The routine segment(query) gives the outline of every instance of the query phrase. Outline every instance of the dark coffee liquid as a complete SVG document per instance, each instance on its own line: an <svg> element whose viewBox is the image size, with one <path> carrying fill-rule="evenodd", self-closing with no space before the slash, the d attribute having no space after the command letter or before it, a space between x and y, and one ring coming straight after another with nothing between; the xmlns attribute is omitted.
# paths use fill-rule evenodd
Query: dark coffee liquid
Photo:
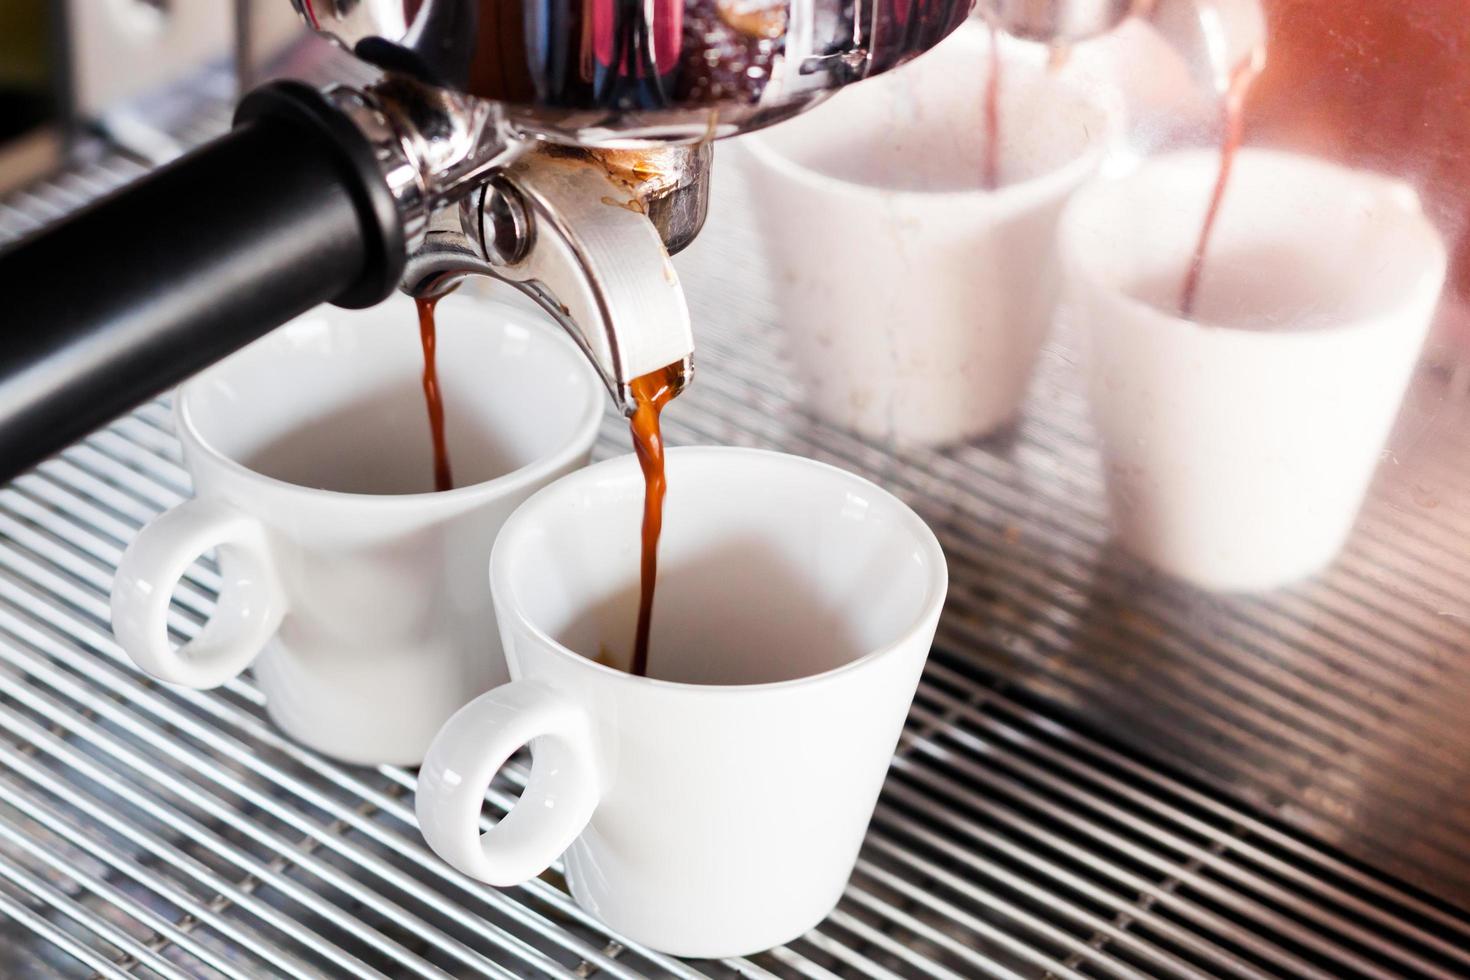
<svg viewBox="0 0 1470 980"><path fill-rule="evenodd" d="M663 506L666 488L664 447L660 423L661 411L677 393L684 365L676 363L632 380L630 387L636 408L630 420L634 448L644 475L645 491L642 531L640 577L640 599L631 672L637 676L647 676L652 611L656 584L658 547L662 524Z"/></svg>
<svg viewBox="0 0 1470 980"><path fill-rule="evenodd" d="M1208 210L1190 262L1182 290L1179 305L1180 315L1186 318L1193 316L1197 294L1210 241L1227 188L1234 161L1243 137L1245 102L1252 84L1260 73L1265 59L1250 55L1233 70L1223 106L1224 128L1221 149L1220 163Z"/></svg>
<svg viewBox="0 0 1470 980"><path fill-rule="evenodd" d="M424 362L422 384L431 431L434 460L435 491L445 491L453 488L452 474L445 434L445 416L442 396L438 382L436 350L437 343L435 313L439 297L416 297Z"/></svg>
<svg viewBox="0 0 1470 980"><path fill-rule="evenodd" d="M990 44L989 71L985 90L983 112L984 125L983 140L982 182L985 189L994 190L999 186L1000 126L1000 115L999 100L1001 68L999 50L999 32L995 23L989 23Z"/></svg>

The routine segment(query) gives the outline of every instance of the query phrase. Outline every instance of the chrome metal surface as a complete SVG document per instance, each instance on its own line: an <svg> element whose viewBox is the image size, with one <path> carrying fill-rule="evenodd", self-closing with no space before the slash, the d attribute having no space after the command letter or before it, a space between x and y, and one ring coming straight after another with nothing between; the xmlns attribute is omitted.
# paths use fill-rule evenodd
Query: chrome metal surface
<svg viewBox="0 0 1470 980"><path fill-rule="evenodd" d="M498 180L467 195L458 206L441 208L433 214L408 256L401 284L402 291L414 297L438 297L456 289L468 275L493 275L497 265L506 264L506 256L523 256L530 246L530 230L519 195L512 190L507 193L497 190L502 184Z"/></svg>
<svg viewBox="0 0 1470 980"><path fill-rule="evenodd" d="M366 92L340 84L327 90L326 97L340 111L349 118L371 146L379 169L392 195L404 228L404 236L410 250L421 243L432 213L426 181L417 161L409 152L406 142L381 105Z"/></svg>
<svg viewBox="0 0 1470 980"><path fill-rule="evenodd" d="M489 175L520 156L526 147L506 135L502 113L498 105L464 97L451 91L429 87L401 77L389 76L367 89L361 96L388 120L423 187L422 206L427 213L458 202L468 190L483 183Z"/></svg>
<svg viewBox="0 0 1470 980"><path fill-rule="evenodd" d="M535 208L522 182L543 183L548 179L526 174L540 160L559 170L588 163L595 178L585 199L567 201L565 206L582 221L607 222L609 205L643 216L651 224L663 246L649 250L644 261L663 263L663 253L674 254L691 243L702 227L707 213L713 148L709 142L641 150L580 150L566 147L521 143L498 155L495 166L502 171L524 154L526 166L495 174L451 203L441 200L433 210L423 209L421 185L401 186L392 174L417 173L417 168L395 166L396 160L386 149L378 154L406 221L412 247L402 282L403 291L416 296L439 295L456 286L468 274L507 278L500 271L526 262L536 246ZM361 129L373 137L377 117L354 90L338 89L333 94L338 104L346 106ZM579 264L595 271L601 263L598 256L580 255ZM548 233L569 222L560 215L549 219ZM571 328L577 336L598 328L597 322ZM601 237L597 230L577 238L591 240ZM551 311L560 316L562 303L556 299Z"/></svg>
<svg viewBox="0 0 1470 980"><path fill-rule="evenodd" d="M526 252L517 262L493 265L489 274L516 287L543 307L577 342L601 376L615 403L626 415L636 406L629 387L634 379L675 363L683 363L680 390L692 379L693 332L683 288L655 224L649 220L639 185L621 177L605 161L558 147L544 146L506 169L496 180L520 200L530 235ZM486 230L484 240L497 237Z"/></svg>
<svg viewBox="0 0 1470 980"><path fill-rule="evenodd" d="M669 254L676 254L692 243L702 228L707 216L714 147L710 139L698 143L663 146L644 150L593 149L585 151L588 157L597 161L623 190L624 206L633 209L640 208L657 229Z"/></svg>
<svg viewBox="0 0 1470 980"><path fill-rule="evenodd" d="M488 275L514 284L546 309L588 355L620 409L633 412L630 381L675 362L684 363L684 384L692 377L692 340L686 304L668 254L692 242L705 220L712 153L710 140L632 150L572 148L511 135L501 105L392 74L364 88L336 86L327 95L368 140L402 219L409 252L400 287L414 297L438 296L457 287L467 275Z"/></svg>
<svg viewBox="0 0 1470 980"><path fill-rule="evenodd" d="M311 25L366 60L430 84L503 104L519 131L583 145L626 146L643 141L699 141L712 129L720 137L779 121L815 103L833 89L894 66L930 48L962 22L973 0L611 0L583 4L522 0L292 0Z"/></svg>
<svg viewBox="0 0 1470 980"><path fill-rule="evenodd" d="M693 333L680 281L647 209L660 190L654 180L627 177L618 166L584 152L542 144L464 200L460 206L437 211L407 264L402 284L412 296L439 296L462 285L468 275L486 276L511 285L537 304L571 336L596 369L616 406L628 415L635 409L629 382L673 363L683 363L680 391L692 380ZM670 195L678 196L681 171L669 177ZM708 176L707 167L692 177L702 188Z"/></svg>
<svg viewBox="0 0 1470 980"><path fill-rule="evenodd" d="M106 595L120 550L142 524L189 493L166 404L148 404L0 490L0 976L137 977L548 976L576 977L1459 976L1470 974L1470 917L1373 869L1384 866L1462 904L1469 903L1470 730L1460 709L1470 688L1464 597L1467 482L1466 378L1428 377L1405 423L1426 451L1393 471L1345 560L1328 578L1270 599L1214 600L1162 583L1105 547L1098 468L1065 347L1055 348L1011 439L936 453L892 450L817 424L796 408L738 182L717 183L711 231L679 260L701 326L703 379L665 413L669 440L774 446L826 459L875 478L914 504L937 530L952 562L952 598L853 881L831 918L795 943L748 960L685 963L621 941L572 904L556 871L517 889L495 890L452 873L425 849L413 824L411 771L343 768L293 744L272 728L248 679L210 693L163 688L133 671L109 636ZM0 204L0 238L13 237L140 173L135 165L113 158ZM211 610L217 573L201 562L176 593L173 626L179 639L194 634ZM523 786L527 769L517 762L491 788L485 817L495 820ZM624 421L609 417L598 455L628 452ZM227 120L223 107L177 135L190 143ZM1388 571L1423 588L1408 596L1379 586Z"/></svg>

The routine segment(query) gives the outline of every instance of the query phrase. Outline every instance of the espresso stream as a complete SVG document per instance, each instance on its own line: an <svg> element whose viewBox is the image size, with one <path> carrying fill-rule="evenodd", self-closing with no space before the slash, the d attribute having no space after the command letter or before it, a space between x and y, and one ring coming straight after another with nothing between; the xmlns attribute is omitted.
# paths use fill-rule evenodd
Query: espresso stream
<svg viewBox="0 0 1470 980"><path fill-rule="evenodd" d="M664 447L660 423L662 409L676 396L683 366L680 361L636 378L629 384L636 408L629 422L635 451L644 475L645 489L640 571L640 599L631 672L637 676L647 676L651 620L657 576L657 561L666 487Z"/></svg>
<svg viewBox="0 0 1470 980"><path fill-rule="evenodd" d="M999 49L999 32L996 24L992 21L989 25L990 44L989 71L985 89L983 111L983 147L982 180L985 190L994 190L999 187L1000 123L1000 111L999 106L1001 65Z"/></svg>
<svg viewBox="0 0 1470 980"><path fill-rule="evenodd" d="M629 385L636 408L630 420L633 445L645 478L645 493L640 566L640 599L631 672L639 677L647 674L651 620L657 574L657 558L666 486L663 442L660 422L662 410L676 395L683 368L682 361L634 379ZM422 383L433 443L435 490L442 491L453 489L453 481L445 433L445 413L437 372L437 342L435 312L439 297L420 297L416 299L424 361Z"/></svg>
<svg viewBox="0 0 1470 980"><path fill-rule="evenodd" d="M1193 252L1181 293L1179 312L1186 319L1192 318L1206 256L1215 225L1226 193L1232 168L1243 137L1245 102L1251 87L1265 65L1258 53L1247 57L1232 72L1223 107L1224 126L1219 167L1208 210Z"/></svg>
<svg viewBox="0 0 1470 980"><path fill-rule="evenodd" d="M446 439L444 404L438 381L436 352L437 342L435 312L439 297L417 297L416 300L424 362L422 385L430 424L433 450L435 491L445 491L453 488L452 474Z"/></svg>

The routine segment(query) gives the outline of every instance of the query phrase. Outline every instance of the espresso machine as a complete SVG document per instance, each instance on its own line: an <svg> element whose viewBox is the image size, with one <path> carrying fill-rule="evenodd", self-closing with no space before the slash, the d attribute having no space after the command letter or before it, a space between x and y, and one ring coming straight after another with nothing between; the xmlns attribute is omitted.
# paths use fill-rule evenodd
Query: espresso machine
<svg viewBox="0 0 1470 980"><path fill-rule="evenodd" d="M382 77L331 61L332 89L277 83L247 98L232 133L0 257L0 805L0 974L26 971L48 955L90 975L219 975L1002 976L1459 976L1470 970L1470 807L1466 807L1470 625L1465 413L1470 410L1463 148L1458 0L1403 5L1265 0L1269 34L1254 0L692 0L688 2L297 0L301 18ZM569 902L555 873L518 891L473 886L426 852L413 814L411 770L342 768L285 739L262 715L259 687L246 678L219 692L175 690L135 676L108 630L106 596L120 552L139 527L189 494L167 403L148 398L319 302L364 307L395 292L431 297L483 275L520 288L584 345L620 406L636 371L699 359L700 377L665 420L671 443L775 447L857 472L900 495L933 526L953 565L950 599L852 887L830 920L793 944L749 960L689 964L627 943ZM1131 115L1130 150L1167 155L1185 141L1215 163L1220 93L1234 68L1270 42L1246 147L1304 153L1405 179L1458 255L1443 311L1461 317L1426 348L1353 537L1338 562L1311 580L1260 593L1208 592L1156 572L1116 545L1108 525L1106 468L1066 322L1049 339L1019 424L998 438L930 449L882 441L814 416L790 349L799 325L780 304L762 208L776 194L747 170L747 146L844 113L839 101L883 91L884 78L820 104L830 91L896 66L887 84L909 84L970 34L983 53L990 33L967 17L1054 49L999 40L1010 62L1189 99L1189 114ZM0 200L0 236L49 221L142 167L116 156ZM169 626L175 643L198 636L214 609L218 576L201 561L176 588ZM516 802L527 769L512 761L485 803L490 820ZM1137 56L1143 40L1178 52L1191 84ZM233 112L211 93L189 146ZM607 424L602 452L626 453L625 429ZM724 146L711 184L712 141L781 123ZM984 76L952 76L974 105ZM1308 213L1288 201L1278 212L1298 226Z"/></svg>
<svg viewBox="0 0 1470 980"><path fill-rule="evenodd" d="M365 89L274 83L244 98L230 134L4 256L0 268L11 330L0 371L0 455L8 474L17 472L120 412L323 301L355 309L376 304L400 288L418 296L444 292L468 272L490 273L523 289L571 332L601 372L615 402L627 408L632 377L678 362L687 383L693 344L683 295L667 256L691 241L703 222L713 139L774 123L815 104L829 91L898 65L940 41L970 13L963 2L600 2L575 5L529 2L296 0L310 26L385 71L382 82Z"/></svg>
<svg viewBox="0 0 1470 980"><path fill-rule="evenodd" d="M417 296L441 295L469 273L490 275L522 289L570 333L597 367L615 404L630 411L629 380L677 362L681 387L691 377L693 341L684 295L669 259L698 234L706 213L713 140L774 124L816 105L838 88L897 67L940 41L973 12L964 0L590 0L582 4L435 0L293 0L310 27L383 71L382 80L365 88L273 83L244 98L231 133L0 257L0 287L11 326L0 362L0 469L12 476L143 400L321 302L356 308L374 305L400 289ZM985 0L979 13L1015 36L1067 44L1106 32L1128 15L1148 17L1216 89L1234 62L1261 34L1255 3L1217 0Z"/></svg>

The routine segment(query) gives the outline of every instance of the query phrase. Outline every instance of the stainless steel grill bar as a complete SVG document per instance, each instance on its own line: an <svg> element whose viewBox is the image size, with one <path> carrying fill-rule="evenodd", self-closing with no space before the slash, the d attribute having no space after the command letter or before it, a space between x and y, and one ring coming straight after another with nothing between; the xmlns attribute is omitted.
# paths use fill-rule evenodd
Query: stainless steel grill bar
<svg viewBox="0 0 1470 980"><path fill-rule="evenodd" d="M1187 825L1194 819L1165 799L1178 799L1242 830L1252 838L1300 858L1303 867L1292 866L1244 840L1233 840L1231 850L1274 872L1292 884L1358 910L1361 905L1374 910L1382 908L1354 898L1350 904L1347 893L1320 878L1324 873L1360 889L1366 895L1405 910L1447 932L1464 938L1465 942L1441 941L1406 920L1382 913L1375 916L1385 928L1411 936L1417 941L1435 944L1462 959L1470 947L1470 920L1458 917L1299 839L1195 789L1171 779L1049 717L1038 716L998 692L988 700L1015 718L1022 718L1078 752L1081 759L1067 766L1093 780L1109 778L1103 768L1123 773L1161 795L1151 796L1141 790L1130 794L1136 803ZM958 675L941 664L932 665L930 677L958 679ZM1193 824L1205 832L1208 825Z"/></svg>
<svg viewBox="0 0 1470 980"><path fill-rule="evenodd" d="M840 980L837 974L815 964L786 947L782 947L770 951L771 958L780 964L789 967L793 975L813 978L813 980Z"/></svg>
<svg viewBox="0 0 1470 980"><path fill-rule="evenodd" d="M89 968L95 975L114 980L129 980L130 975L117 967L117 965L88 946L59 928L49 920L28 908L0 889L0 915L26 927L49 943L54 948L59 949Z"/></svg>
<svg viewBox="0 0 1470 980"><path fill-rule="evenodd" d="M829 921L831 925L845 930L877 950L885 952L896 961L895 966L906 970L911 974L921 974L946 979L965 976L935 963L925 957L922 953L840 908L832 913ZM1017 975L992 961L987 961L983 972L996 977L1008 977Z"/></svg>
<svg viewBox="0 0 1470 980"><path fill-rule="evenodd" d="M326 976L271 945L266 939L218 914L214 909L160 875L147 871L121 853L74 826L62 811L43 805L23 787L9 779L0 779L0 799L48 827L69 827L69 841L123 875L152 890L196 920L234 943L237 950L246 950L290 977L304 978ZM209 892L230 903L244 906L264 922L300 940L309 940L311 935L260 902L157 838L126 823L57 780L7 745L0 742L0 762L58 798L93 822L145 849L153 859L181 869Z"/></svg>
<svg viewBox="0 0 1470 980"><path fill-rule="evenodd" d="M1232 863L1225 855L1248 856L1252 862L1291 880L1293 885L1343 908L1387 933L1396 933L1464 963L1470 971L1470 944L1449 942L1388 913L1381 908L1286 863L1250 843L1242 833L1226 833L1119 780L1023 734L994 716L985 716L935 687L931 679L941 679L962 688L964 679L941 664L933 664L928 673L931 682L921 685L920 696L937 700L942 706L961 704L961 710L975 725L970 731L982 728L1078 779L1078 786L1095 785L1196 835L1213 840L1221 849L1220 854L1193 849L1193 855L1231 877L1308 916L1317 915L1318 908ZM1377 938L1335 915L1323 918L1322 925L1357 934L1362 942L1373 944ZM1470 927L1418 902L1425 913L1435 913L1435 917L1470 941ZM1404 893L1386 888L1381 882L1371 881L1373 890L1397 902L1411 901ZM998 695L990 701L1014 711L1017 706ZM1039 779L1058 785L1058 778L1035 768ZM1382 942L1383 952L1397 956L1395 948ZM1339 865L1338 872L1352 872L1345 866ZM1157 825L1146 828L1151 837Z"/></svg>
<svg viewBox="0 0 1470 980"><path fill-rule="evenodd" d="M778 980L778 975L747 960L736 958L729 958L720 961L733 975L756 980Z"/></svg>
<svg viewBox="0 0 1470 980"><path fill-rule="evenodd" d="M1061 867L1029 853L1021 859L1044 876L1047 885L1038 885L921 827L886 804L880 804L875 816L876 823L894 836L904 836L937 851L966 869L976 871L1046 907L1068 921L1081 924L1097 935L1130 950L1140 959L1154 964L1163 973L1181 976L1202 975L1181 960L1160 949L1153 948L1116 923L1144 922L1154 931L1201 958L1236 976L1262 976L1236 957L1120 896L1107 892ZM1094 903L1115 910L1111 921L1092 915L1067 900L1065 888ZM887 790L887 796L921 809L933 802L895 782ZM1008 848L1002 839L986 833L986 843L992 848ZM951 887L968 892L976 891L974 884L953 881ZM990 897L974 896L979 904L991 908Z"/></svg>
<svg viewBox="0 0 1470 980"><path fill-rule="evenodd" d="M153 911L97 877L79 871L75 865L50 852L30 837L5 824L0 822L0 838L79 886L100 900L112 906L164 940L185 951L196 960L227 976L239 976L232 965L218 953L199 942L186 931L167 918ZM150 952L158 952L151 943Z"/></svg>
<svg viewBox="0 0 1470 980"><path fill-rule="evenodd" d="M1146 836L1155 845L1161 845L1241 886L1304 919L1315 920L1325 933L1343 935L1390 958L1403 957L1404 965L1427 974L1446 976L1431 964L1405 952L1400 946L1313 902L1304 899L1225 858L1214 849L1196 846L1160 824L1143 824L1136 817L1086 791L1087 781L1069 782L972 733L972 729L956 728L947 731L947 736L965 745L975 756L1000 762L1006 770L1024 775L1028 783L1043 786L1079 804L1076 810L1104 817L1119 825L1130 826ZM1226 890L1190 878L1185 879L1202 891L1246 914ZM1435 946L1470 965L1470 950L1455 949L1424 935ZM1279 920L1278 912L1262 906L1258 915L1265 924ZM1216 842L1228 849L1235 841L1221 837ZM948 705L953 699L939 695L941 705ZM1171 870L1171 877L1179 876Z"/></svg>
<svg viewBox="0 0 1470 980"><path fill-rule="evenodd" d="M1016 779L985 768L968 758L961 760L949 758L947 750L928 740L919 743L920 752L950 761L980 784L1003 791L1044 815L1053 818L1084 837L1105 843L1110 851L1117 852L1184 883L1241 916L1257 923L1262 930L1279 932L1298 943L1369 976L1389 976L1372 963L1337 943L1326 941L1320 933L1298 925L1275 910L1200 875L1187 866L1108 829L1093 813L1117 819L1117 811L1093 803L1080 811L1065 810ZM1199 864L1218 864L1216 856L1173 837L1161 828L1151 829L1151 843L1159 843ZM953 730L946 736L962 743L979 758L988 757L1005 763L1009 772L1016 760L989 751L988 746L965 731ZM1339 918L1332 924L1348 927L1338 934L1372 945L1379 945L1371 934L1365 933ZM1283 895L1258 878L1253 884L1270 897L1280 899ZM1027 781L1047 782L1046 773L1035 769L1026 773ZM1427 964L1413 963L1413 967L1437 976L1449 976ZM915 707L914 714L921 716L926 709ZM1397 951L1392 944L1381 944L1391 952ZM1074 796L1065 786L1052 786Z"/></svg>
<svg viewBox="0 0 1470 980"><path fill-rule="evenodd" d="M905 911L880 899L864 888L853 885L848 888L846 896L856 904L903 926L908 932L929 942L966 961L969 968L981 972L987 972L994 964L991 959ZM937 910L950 912L961 917L951 919L967 927L1025 963L1045 969L1050 975L1075 979L1082 976L1061 962L982 921L945 904L929 901ZM928 901L922 891L866 861L860 861L858 871L863 875L896 890L910 899Z"/></svg>
<svg viewBox="0 0 1470 980"><path fill-rule="evenodd" d="M8 669L0 671L0 691L50 721L87 734L87 742L130 766L137 773L170 790L174 796L192 804L247 837L266 839L261 842L275 850L283 868L302 860L314 863L304 851L255 831L246 821L234 818L234 810L213 801L151 765L110 738L96 734L52 699L36 695ZM191 821L173 820L167 822L175 830L216 853L227 854L242 864L243 870L289 896L370 947L414 973L428 977L447 976L324 901L308 889L296 885L285 876L231 848L211 841L207 833ZM148 806L147 798L131 790L128 784L108 777L107 772L37 725L19 717L0 715L0 725L18 738L40 747L43 751L140 808L150 808L155 819L165 819L167 807ZM349 884L347 894L363 894Z"/></svg>
<svg viewBox="0 0 1470 980"><path fill-rule="evenodd" d="M245 835L266 846L384 917L453 953L465 964L494 977L512 975L483 961L478 954L399 905L385 899L317 859L311 851L293 845L239 817L217 797L206 795L116 742L104 738L92 740L110 754L162 785L173 790ZM54 690L144 741L172 761L177 762L328 849L340 851L348 848L340 838L307 821L194 753L183 750L138 723L132 713L117 708L114 703L92 695L84 686L34 662L25 665ZM419 899L431 899L441 912L448 908L460 918L467 919L460 911L378 860L359 853L358 864ZM571 975L537 950L522 947L519 951L537 968L554 975ZM39 710L49 714L60 706L28 692L11 694L18 700L43 705ZM510 945L506 936L492 932L479 921L470 920L489 941ZM8 651L0 650L9 663ZM0 690L6 685L0 677Z"/></svg>
<svg viewBox="0 0 1470 980"><path fill-rule="evenodd" d="M814 930L801 938L804 942L848 965L862 975L880 980L896 980L898 975L864 957L855 955L849 948L831 938L820 930ZM890 938L857 922L844 913L836 913L830 919L828 925L843 928L868 940L888 952L899 955L905 950ZM917 956L912 956L914 963L923 974L948 980L956 975Z"/></svg>
<svg viewBox="0 0 1470 980"><path fill-rule="evenodd" d="M1067 951L1080 962L1085 961L1098 972L1113 976L1136 977L1141 974L1104 954L1085 939L1079 939L993 894L896 844L884 834L870 833L868 844L871 850L884 855L929 880L969 899L973 904L1004 915L1013 920L1028 933L1045 937L1050 943ZM1011 883L1049 905L1049 911L1072 915L1086 923L1092 936L1100 935L1129 947L1141 957L1153 962L1155 967L1167 973L1186 976L1195 973L1184 962L1148 946L1134 936L1108 922L1080 913L1076 906L1065 908L1056 895L1041 895L1020 880L991 865L991 870L1000 872L996 877L1010 877Z"/></svg>
<svg viewBox="0 0 1470 980"><path fill-rule="evenodd" d="M1298 976L1323 977L1327 974L1276 945L1205 909L1193 905L1167 889L1101 856L1104 852L1079 846L1044 828L1031 826L1014 811L997 804L954 780L935 774L921 764L900 756L895 762L895 770L938 795L998 822L1020 838L1016 842L990 839L1005 849L1040 846L1094 871L1136 894L1146 895L1159 907L1168 907L1209 934L1220 936L1264 959L1281 964ZM947 809L933 815L935 819L974 840L984 842L986 835L973 822L961 816L958 809ZM926 746L926 750L942 761L962 765L964 760L940 748Z"/></svg>
<svg viewBox="0 0 1470 980"><path fill-rule="evenodd" d="M461 909L422 889L416 883L396 873L387 876L417 898L493 943L505 943L505 936L492 931L481 921L465 915ZM297 792L304 801L325 811L338 822L352 825L357 829L372 829L372 825L364 821L355 813L347 810L314 792L305 792L305 785L284 781L283 788ZM71 696L77 687L43 665L32 662L27 665L33 676L47 681L56 690ZM260 772L264 767L250 765L253 759L250 753L228 745L224 739L211 736L207 740L221 755ZM181 713L169 712L165 720L180 730L197 736L202 730ZM152 709L157 705L142 691L133 691L133 703ZM212 774L213 768L196 756L190 764L191 768L204 775ZM532 961L545 968L544 958L538 951L528 950ZM279 808L268 804L263 809L279 816ZM294 819L282 820L300 829L304 824ZM265 798L251 794L244 797L256 803ZM323 841L329 840L313 829L309 832ZM225 787L238 791L243 784L236 783ZM589 950L594 957L605 959L598 952ZM0 612L0 628L6 619ZM617 965L608 960L607 965L615 969Z"/></svg>
<svg viewBox="0 0 1470 980"><path fill-rule="evenodd" d="M96 587L100 580L105 582L110 573L95 560L110 550L114 564L120 555L120 550L106 545L87 546L56 530L38 531L24 522L36 519L36 509L22 496L11 491L0 490L0 532L34 555L43 555L81 581ZM213 601L212 594L199 592L186 582L175 592L175 599L184 609L198 617L207 617Z"/></svg>
<svg viewBox="0 0 1470 980"><path fill-rule="evenodd" d="M0 854L0 877L14 885L27 894L43 902L61 915L98 936L136 963L142 964L155 973L174 980L191 980L186 973L160 956L153 950L124 931L118 926L65 895L51 884L31 873L5 855Z"/></svg>
<svg viewBox="0 0 1470 980"><path fill-rule="evenodd" d="M136 530L135 526L118 519L78 488L64 489L41 473L22 477L0 493L16 513L80 549L102 560L107 567L114 567L129 536ZM213 601L220 583L214 570L196 564L186 575L180 599L196 613Z"/></svg>
<svg viewBox="0 0 1470 980"><path fill-rule="evenodd" d="M813 958L832 966L831 970L813 964L811 960L803 961L807 965L797 971L802 975L874 978L888 978L895 975L894 971L855 951L856 947L862 946L867 939L859 930L837 929L836 914L821 929L815 929L781 951L794 956L797 949L808 951ZM948 976L951 972L928 957L915 953L910 954L923 965L909 969L908 975L916 977ZM882 938L869 944L871 953L891 963L896 941L883 933L869 929L873 934ZM839 941L834 934L846 935L852 933L846 944Z"/></svg>

